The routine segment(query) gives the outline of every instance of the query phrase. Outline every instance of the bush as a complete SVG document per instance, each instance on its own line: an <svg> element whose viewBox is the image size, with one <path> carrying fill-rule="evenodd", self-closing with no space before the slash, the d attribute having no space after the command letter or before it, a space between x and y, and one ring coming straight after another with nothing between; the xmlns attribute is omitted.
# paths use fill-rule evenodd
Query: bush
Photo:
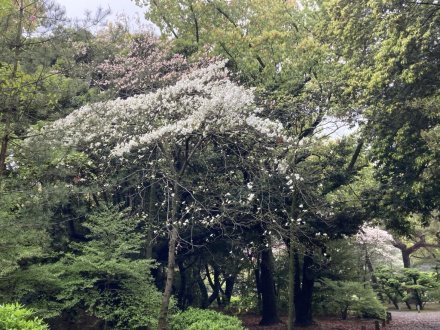
<svg viewBox="0 0 440 330"><path fill-rule="evenodd" d="M253 312L258 312L257 300L256 296L252 294L247 294L249 295L239 296L232 296L231 299L230 303L226 306L226 311L239 314Z"/></svg>
<svg viewBox="0 0 440 330"><path fill-rule="evenodd" d="M87 241L71 242L72 252L66 253L53 263L33 265L10 274L9 281L0 282L0 288L2 301L10 301L14 299L24 302L34 310L38 316L48 319L56 318L63 313L70 316L75 315L76 310L84 310L87 315L95 317L106 322L107 326L113 329L135 329L141 327L156 328L161 304L161 293L157 290L149 271L155 267L153 261L140 258L143 241L142 231L138 230L139 219L117 211L104 209L90 215L82 225L88 230ZM70 319L75 323L81 320Z"/></svg>
<svg viewBox="0 0 440 330"><path fill-rule="evenodd" d="M241 322L237 317L229 316L214 311L191 308L190 309L175 315L171 318L170 325L170 330L244 330Z"/></svg>
<svg viewBox="0 0 440 330"><path fill-rule="evenodd" d="M25 308L19 304L2 304L0 307L0 330L9 330L13 329L28 330L49 330L48 326L42 322L42 320L36 317L33 317L33 311L29 309Z"/></svg>
<svg viewBox="0 0 440 330"><path fill-rule="evenodd" d="M435 299L435 291L439 289L440 286L435 273L431 272L425 272L417 269L407 268L403 270L404 282L403 286L407 293L403 300L409 302L413 301L423 309L425 303L429 301L433 298ZM433 293L434 297L430 294Z"/></svg>
<svg viewBox="0 0 440 330"><path fill-rule="evenodd" d="M320 302L318 308L328 314L339 314L342 319L346 319L349 314L353 314L360 317L384 319L386 312L385 308L377 298L370 285L358 282L324 280L322 289L318 292L319 298L316 300Z"/></svg>
<svg viewBox="0 0 440 330"><path fill-rule="evenodd" d="M398 303L404 301L407 305L416 304L423 308L426 302L431 302L438 301L440 296L440 283L435 272L426 272L416 269L408 268L398 271L396 271L385 267L383 268L379 268L375 273L378 280L379 287L378 285L379 292L386 295L393 303L396 308L398 308Z"/></svg>

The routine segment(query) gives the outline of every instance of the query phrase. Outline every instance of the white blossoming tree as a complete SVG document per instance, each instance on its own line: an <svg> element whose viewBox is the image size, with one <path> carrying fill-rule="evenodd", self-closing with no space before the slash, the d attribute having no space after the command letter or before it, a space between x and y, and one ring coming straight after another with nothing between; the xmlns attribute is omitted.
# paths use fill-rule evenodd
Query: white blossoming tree
<svg viewBox="0 0 440 330"><path fill-rule="evenodd" d="M166 212L165 226L169 238L167 275L158 329L165 329L174 275L176 249L179 238L179 228L187 224L187 213L200 211L204 206L195 200L185 206L182 197L183 193L191 194L192 189L188 189L187 184L199 181L185 179L192 161L208 150L210 144L215 143L217 150L221 149L222 142L247 141L263 137L269 143L283 138L283 125L279 122L262 118L258 115L261 111L254 103L253 91L240 86L230 80L223 62L217 62L194 71L183 78L174 85L149 94L136 96L123 100L119 99L85 106L45 128L45 136L54 141L79 148L98 161L100 168L121 165L129 168L135 164L141 167L146 176L156 178L160 181L164 199L162 203ZM210 225L219 217L221 212L217 212L216 216L203 220L206 225ZM254 197L250 195L244 197L241 203ZM209 157L203 161L209 162Z"/></svg>

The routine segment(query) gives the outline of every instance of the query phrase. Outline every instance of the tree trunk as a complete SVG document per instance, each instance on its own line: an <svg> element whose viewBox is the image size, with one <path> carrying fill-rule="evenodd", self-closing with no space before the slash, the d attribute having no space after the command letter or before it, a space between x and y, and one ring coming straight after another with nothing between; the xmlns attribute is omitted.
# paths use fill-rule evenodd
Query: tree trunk
<svg viewBox="0 0 440 330"><path fill-rule="evenodd" d="M289 240L285 243L288 244L288 255L289 259L288 266L288 322L288 330L293 330L294 325L295 303L295 247L294 243L296 239L296 233L295 222L291 222L289 228ZM293 194L290 213L292 219L295 219L297 216L297 194Z"/></svg>
<svg viewBox="0 0 440 330"><path fill-rule="evenodd" d="M257 265L255 269L254 270L255 281L257 293L257 307L260 312L262 308L261 285L262 287L261 283L260 264L260 258L257 257Z"/></svg>
<svg viewBox="0 0 440 330"><path fill-rule="evenodd" d="M294 322L294 314L295 306L294 297L295 293L294 286L295 281L294 276L295 270L294 272L295 267L294 256L293 233L293 224L291 224L291 229L289 246L289 250L288 257L289 257L288 272L289 277L288 280L288 291L289 289L288 296L288 330L293 330Z"/></svg>
<svg viewBox="0 0 440 330"><path fill-rule="evenodd" d="M177 262L179 270L180 279L178 297L178 307L182 310L186 308L186 297L187 277L187 273L185 268L183 264L183 262Z"/></svg>
<svg viewBox="0 0 440 330"><path fill-rule="evenodd" d="M308 326L313 324L312 309L312 304L314 281L313 260L311 256L306 254L303 258L302 277L302 282L301 279L301 270L299 262L299 256L297 251L294 256L295 264L295 298L294 296L295 304L295 325L302 326Z"/></svg>
<svg viewBox="0 0 440 330"><path fill-rule="evenodd" d="M151 226L153 224L153 220L155 197L156 192L155 190L155 186L154 182L151 182L151 184L148 196L149 199L148 204L148 209L146 210L148 215L148 220ZM152 228L148 228L147 231L146 253L146 258L148 259L152 259L153 257L153 232Z"/></svg>
<svg viewBox="0 0 440 330"><path fill-rule="evenodd" d="M388 299L392 302L393 306L398 310L400 310L400 308L398 304L398 300L390 295L387 295Z"/></svg>
<svg viewBox="0 0 440 330"><path fill-rule="evenodd" d="M374 274L374 268L373 266L370 258L368 252L366 252L365 255L365 261L367 268L371 275L371 280L373 284L377 285L377 278Z"/></svg>
<svg viewBox="0 0 440 330"><path fill-rule="evenodd" d="M411 268L410 251L407 250L409 249L401 249L402 257L404 268Z"/></svg>
<svg viewBox="0 0 440 330"><path fill-rule="evenodd" d="M227 277L225 283L225 305L229 305L231 300L232 295L235 282L236 278L236 274L235 274Z"/></svg>
<svg viewBox="0 0 440 330"><path fill-rule="evenodd" d="M272 248L267 248L269 249L265 249L261 252L260 273L260 279L262 302L262 318L259 324L262 325L270 325L277 324L281 321L278 316L277 303L275 288L275 284L273 276L273 259Z"/></svg>
<svg viewBox="0 0 440 330"><path fill-rule="evenodd" d="M197 278L197 282L199 289L201 297L200 306L203 309L207 308L209 304L208 303L208 293L204 282L200 274L200 272L198 269L196 274Z"/></svg>
<svg viewBox="0 0 440 330"><path fill-rule="evenodd" d="M10 81L14 81L17 77L17 74L20 62L20 54L22 50L23 43L22 42L24 20L25 8L25 4L23 0L17 1L17 3L19 6L19 12L18 23L14 43L14 49L13 68L10 77L9 76ZM0 180L5 175L6 165L6 159L8 146L10 139L10 135L12 131L11 127L13 122L13 115L14 109L10 109L10 118L6 112L3 118L0 118L1 121L2 119L5 123L4 132L1 142L0 151ZM15 111L19 112L19 101L16 97Z"/></svg>
<svg viewBox="0 0 440 330"><path fill-rule="evenodd" d="M209 297L208 300L208 306L212 304L216 299L218 303L219 306L220 304L219 302L220 298L220 282L219 278L220 274L218 267L214 266L213 265L214 272L213 277L214 275L214 279L211 279L211 275L210 274L208 265L206 265L206 272L208 281L211 287L213 292L212 293Z"/></svg>
<svg viewBox="0 0 440 330"><path fill-rule="evenodd" d="M177 229L173 224L170 234L169 244L168 251L168 261L166 273L166 282L162 300L162 303L159 316L158 326L157 330L166 330L168 321L168 312L169 304L171 296L174 277L175 261L175 252L177 241L178 233Z"/></svg>
<svg viewBox="0 0 440 330"><path fill-rule="evenodd" d="M6 128L6 131L3 137L1 142L0 155L0 178L3 176L6 170L6 160L8 144L9 141L8 128Z"/></svg>

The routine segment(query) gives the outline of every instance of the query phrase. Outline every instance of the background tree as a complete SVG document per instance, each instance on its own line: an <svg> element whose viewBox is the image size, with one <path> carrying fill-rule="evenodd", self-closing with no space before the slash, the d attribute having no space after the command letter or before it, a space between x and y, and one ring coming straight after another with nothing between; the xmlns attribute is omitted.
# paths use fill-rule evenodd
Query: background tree
<svg viewBox="0 0 440 330"><path fill-rule="evenodd" d="M438 5L426 3L410 3L394 1L379 3L372 1L363 1L355 4L344 1L324 1L330 19L327 27L334 39L333 45L344 64L343 71L346 83L344 93L352 97L354 106L360 110L367 121L366 133L369 137L376 168L376 177L380 184L379 190L385 192L381 194L380 203L375 202L377 215L386 221L387 225L404 232L408 227L408 215L415 213L422 215L422 221L429 222L432 211L438 209L438 191L435 167L438 163L438 153L427 137L435 135L439 125L438 92L438 58L439 46L436 41L439 33L438 26L439 14ZM371 31L365 33L359 31Z"/></svg>

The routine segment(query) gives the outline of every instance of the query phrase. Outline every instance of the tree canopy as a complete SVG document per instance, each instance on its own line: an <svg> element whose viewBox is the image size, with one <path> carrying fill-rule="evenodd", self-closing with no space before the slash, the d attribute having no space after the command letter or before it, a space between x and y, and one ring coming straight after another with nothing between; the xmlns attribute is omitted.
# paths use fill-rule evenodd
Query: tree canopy
<svg viewBox="0 0 440 330"><path fill-rule="evenodd" d="M432 306L440 295L438 210L439 202L439 67L440 7L436 1L256 0L137 0L161 34L141 27L135 32L120 20L95 29L70 23L56 4L48 1L0 1L0 123L0 271L0 325L14 318L26 325L34 312L37 326L54 328L115 329L242 329L243 312L259 314L261 326L278 324L286 314L288 328L313 325L315 319L328 314L349 321L351 317L383 319L387 308ZM226 316L205 309L216 308L236 316Z"/></svg>

